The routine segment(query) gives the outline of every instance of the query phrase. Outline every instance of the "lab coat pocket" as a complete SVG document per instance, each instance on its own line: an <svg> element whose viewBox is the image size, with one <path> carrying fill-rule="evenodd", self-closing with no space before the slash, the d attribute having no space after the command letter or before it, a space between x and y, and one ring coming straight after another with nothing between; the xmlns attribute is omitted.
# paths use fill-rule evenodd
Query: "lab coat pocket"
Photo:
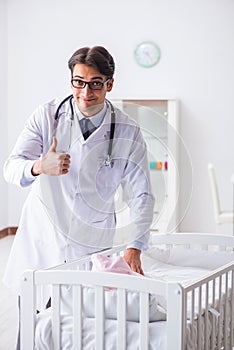
<svg viewBox="0 0 234 350"><path fill-rule="evenodd" d="M106 215L100 212L93 211L93 215L89 216L85 218L80 218L72 221L70 227L68 236L70 240L74 243L78 243L78 244L98 249L110 247L112 243L115 227L115 218L113 214L109 215Z"/></svg>
<svg viewBox="0 0 234 350"><path fill-rule="evenodd" d="M121 162L117 159L113 159L112 161L112 165L107 167L104 163L105 159L101 159L99 160L100 164L96 175L96 188L99 195L103 200L111 200L115 194L116 191L121 182L123 171L121 167Z"/></svg>

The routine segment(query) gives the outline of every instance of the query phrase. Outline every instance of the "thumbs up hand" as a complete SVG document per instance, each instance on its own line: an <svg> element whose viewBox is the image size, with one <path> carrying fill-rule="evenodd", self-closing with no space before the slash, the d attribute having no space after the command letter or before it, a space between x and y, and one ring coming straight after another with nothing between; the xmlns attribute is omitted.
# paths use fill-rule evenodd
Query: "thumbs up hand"
<svg viewBox="0 0 234 350"><path fill-rule="evenodd" d="M57 138L53 136L53 140L52 144L47 153L42 159L35 162L32 169L32 174L34 175L45 174L51 176L55 176L67 174L69 172L70 164L70 155L66 153L58 153L56 152L57 144Z"/></svg>
<svg viewBox="0 0 234 350"><path fill-rule="evenodd" d="M53 139L52 144L48 152L52 151L50 152L56 152L57 144L57 139L54 135Z"/></svg>

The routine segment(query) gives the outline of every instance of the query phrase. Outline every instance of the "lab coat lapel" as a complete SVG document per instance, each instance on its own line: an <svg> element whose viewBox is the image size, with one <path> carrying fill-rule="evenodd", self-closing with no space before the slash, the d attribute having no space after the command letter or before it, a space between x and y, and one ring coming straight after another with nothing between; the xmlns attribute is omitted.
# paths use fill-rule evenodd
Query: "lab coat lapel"
<svg viewBox="0 0 234 350"><path fill-rule="evenodd" d="M71 109L66 109L59 119L55 134L58 143L57 146L57 152L65 153L69 152L69 151L72 146L78 139L83 138L82 132L79 123L78 119L76 115L72 118Z"/></svg>

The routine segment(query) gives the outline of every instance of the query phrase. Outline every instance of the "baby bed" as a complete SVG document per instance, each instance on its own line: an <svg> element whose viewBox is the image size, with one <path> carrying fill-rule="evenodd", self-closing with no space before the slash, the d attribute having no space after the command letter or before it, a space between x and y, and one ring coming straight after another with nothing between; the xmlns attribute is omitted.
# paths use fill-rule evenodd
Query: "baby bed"
<svg viewBox="0 0 234 350"><path fill-rule="evenodd" d="M171 265L174 269L173 259L182 260L184 272L190 273L191 258L200 269L198 275L180 283L180 277L165 279L153 271L154 276L132 276L106 272L91 272L91 256L87 256L74 262L62 265L46 270L26 271L22 277L21 290L21 348L25 350L40 349L72 349L123 350L138 349L143 350L156 349L165 350L204 349L208 350L217 349L232 349L234 345L234 261L233 257L234 237L205 234L177 233L173 234L152 234L150 245L162 258L158 266L164 266L166 256L166 269ZM37 314L37 298L47 294L45 301L48 296L48 286L50 286L52 307ZM158 311L165 312L165 318L151 319L151 296L156 296ZM68 287L72 289L72 297L70 301L71 312L64 311L63 305L64 289ZM115 294L116 303L111 306L115 310L114 315L108 316L106 300L110 291ZM138 314L135 319L131 319L128 302L130 290L135 293L133 297L134 307ZM108 256L122 255L125 247L118 247L101 252ZM93 292L92 299L87 299L85 294L90 288ZM42 333L46 330L47 334L38 346L38 340L42 339ZM85 300L91 307L91 315L87 313L87 306ZM204 262L208 260L208 266L202 270ZM179 270L172 269L172 277L174 272ZM150 259L146 254L145 260ZM47 340L49 345L44 345Z"/></svg>

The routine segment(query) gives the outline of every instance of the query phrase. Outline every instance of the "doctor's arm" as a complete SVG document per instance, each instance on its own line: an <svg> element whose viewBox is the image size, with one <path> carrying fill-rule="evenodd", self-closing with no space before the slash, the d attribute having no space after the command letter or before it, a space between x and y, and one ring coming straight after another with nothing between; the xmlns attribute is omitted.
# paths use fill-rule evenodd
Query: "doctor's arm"
<svg viewBox="0 0 234 350"><path fill-rule="evenodd" d="M132 151L129 157L125 171L124 178L122 182L122 186L125 200L127 202L130 209L131 224L129 230L131 229L130 236L134 239L128 244L125 255L125 259L133 271L144 274L141 265L141 251L148 249L148 243L150 227L152 223L155 199L151 189L150 177L148 165L147 152L146 146L141 133L138 129L138 133L132 146Z"/></svg>
<svg viewBox="0 0 234 350"><path fill-rule="evenodd" d="M64 154L56 153L56 140L54 140L50 148L43 154L45 145L47 146L48 140L51 140L49 133L53 133L54 128L53 124L54 122L42 107L38 107L34 113L28 118L22 131L19 136L11 153L4 164L3 171L4 177L7 182L17 185L20 187L26 187L31 185L35 180L37 175L41 173L47 173L51 172L51 168L53 168L52 163L56 164L58 170L56 174L64 174L67 172L63 168L68 169L70 162L70 155Z"/></svg>

